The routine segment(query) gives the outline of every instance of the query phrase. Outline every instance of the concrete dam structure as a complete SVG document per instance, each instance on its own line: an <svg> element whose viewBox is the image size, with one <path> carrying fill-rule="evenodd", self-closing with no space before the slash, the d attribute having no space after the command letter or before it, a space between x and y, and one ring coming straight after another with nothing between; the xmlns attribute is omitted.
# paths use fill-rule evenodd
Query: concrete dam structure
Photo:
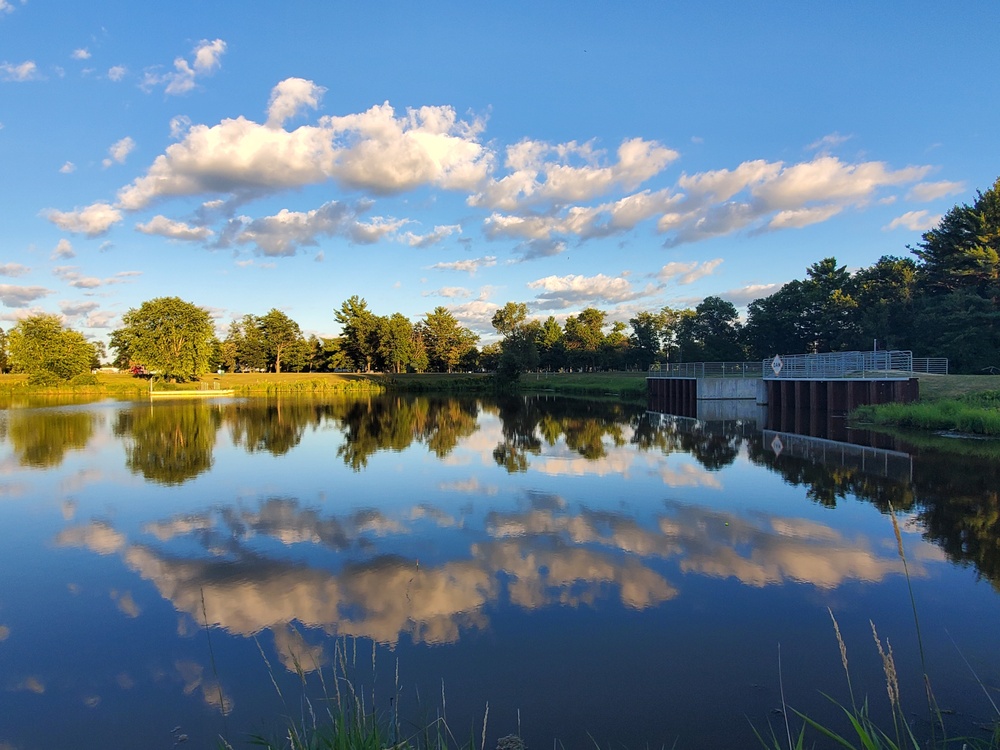
<svg viewBox="0 0 1000 750"><path fill-rule="evenodd" d="M744 402L747 413L765 413L759 407L766 405L766 415L763 420L767 429L821 435L830 432L821 426L832 418L840 419L858 406L883 403L915 401L919 395L919 380L912 376L912 355L908 352L884 351L880 352L845 352L826 354L778 356L760 363L684 363L651 369L647 382L651 410L694 417L716 411L734 412L732 406L711 408L712 402Z"/></svg>

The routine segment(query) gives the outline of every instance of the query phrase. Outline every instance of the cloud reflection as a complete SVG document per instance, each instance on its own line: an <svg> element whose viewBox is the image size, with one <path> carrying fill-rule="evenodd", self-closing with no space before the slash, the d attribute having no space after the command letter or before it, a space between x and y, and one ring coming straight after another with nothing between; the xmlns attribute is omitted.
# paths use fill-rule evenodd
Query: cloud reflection
<svg viewBox="0 0 1000 750"><path fill-rule="evenodd" d="M234 705L231 697L226 694L218 681L204 676L204 668L199 664L191 660L179 660L174 663L174 668L184 684L183 692L187 695L191 695L197 691L206 705L218 711L224 715L228 715L232 710Z"/></svg>
<svg viewBox="0 0 1000 750"><path fill-rule="evenodd" d="M879 555L864 538L848 539L835 529L818 523L759 514L749 518L674 504L670 520L660 526L665 533L673 536L684 550L680 563L682 570L718 577L735 578L747 585L758 587L796 581L827 589L836 587L848 580L879 582L889 574L903 574L902 562L894 554ZM921 565L914 565L909 572L919 577L927 572Z"/></svg>
<svg viewBox="0 0 1000 750"><path fill-rule="evenodd" d="M627 513L575 507L558 495L527 491L523 510L487 513L481 533L448 559L421 562L394 551L428 519L446 533L476 534L467 521L422 502L393 518L373 509L332 517L289 498L267 498L254 510L226 507L209 514L182 515L147 525L144 529L162 544L182 535L200 543L209 556L175 556L147 544L129 544L106 520L62 531L57 543L87 547L100 554L122 553L128 566L155 585L160 594L194 621L247 637L271 629L282 664L291 669L311 670L329 659L321 647L308 645L293 623L337 635L362 637L393 646L403 637L430 644L455 642L463 631L488 627L488 609L505 598L518 607L589 606L614 597L634 610L657 606L678 596L679 581L668 581L669 572L731 578L755 587L801 581L827 590L850 580L877 581L903 570L892 548L874 549L865 537L848 538L824 523L761 513L738 515L670 501L661 512L642 519ZM361 561L342 560L329 569L308 562L277 559L261 537L287 546L312 545L345 555L364 555ZM113 597L127 615L140 612L128 592ZM911 575L926 573L915 557Z"/></svg>
<svg viewBox="0 0 1000 750"><path fill-rule="evenodd" d="M113 528L109 522L100 520L95 520L85 525L68 528L60 532L57 536L55 542L58 546L69 547L83 547L101 555L107 555L117 553L124 547L126 540L125 536Z"/></svg>

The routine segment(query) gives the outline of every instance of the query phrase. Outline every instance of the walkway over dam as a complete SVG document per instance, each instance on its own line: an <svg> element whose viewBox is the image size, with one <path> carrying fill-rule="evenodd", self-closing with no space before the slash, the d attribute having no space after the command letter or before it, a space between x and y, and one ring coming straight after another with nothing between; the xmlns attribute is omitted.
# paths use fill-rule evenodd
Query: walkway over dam
<svg viewBox="0 0 1000 750"><path fill-rule="evenodd" d="M909 351L874 351L778 356L759 362L707 362L660 365L650 369L647 382L651 401L665 405L665 411L688 414L696 410L698 401L717 400L752 399L758 404L768 406L768 423L779 429L793 430L815 420L818 414L845 414L861 405L915 401L920 394L916 372L947 372L947 360L914 359Z"/></svg>

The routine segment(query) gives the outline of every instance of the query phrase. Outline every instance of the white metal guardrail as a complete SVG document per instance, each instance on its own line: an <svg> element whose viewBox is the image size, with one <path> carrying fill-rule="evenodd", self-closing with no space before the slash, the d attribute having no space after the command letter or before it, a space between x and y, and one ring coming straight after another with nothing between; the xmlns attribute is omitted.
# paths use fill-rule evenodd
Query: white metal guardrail
<svg viewBox="0 0 1000 750"><path fill-rule="evenodd" d="M678 363L654 364L650 368L647 376L655 378L744 378L761 379L763 372L763 365L759 362L694 362L692 363Z"/></svg>
<svg viewBox="0 0 1000 750"><path fill-rule="evenodd" d="M945 375L949 374L949 360L946 358L913 358L913 372L917 373L936 374Z"/></svg>
<svg viewBox="0 0 1000 750"><path fill-rule="evenodd" d="M797 355L776 355L773 359L763 360L763 379L838 379L882 377L887 378L897 377L903 378L913 371L913 359L911 351L884 350L861 352L839 352Z"/></svg>
<svg viewBox="0 0 1000 750"><path fill-rule="evenodd" d="M758 362L700 362L655 364L649 367L648 376L652 378L721 378L805 379L904 378L916 373L927 374L948 374L949 362L947 358L914 358L911 351L882 350L880 351L823 353L819 354L781 355Z"/></svg>

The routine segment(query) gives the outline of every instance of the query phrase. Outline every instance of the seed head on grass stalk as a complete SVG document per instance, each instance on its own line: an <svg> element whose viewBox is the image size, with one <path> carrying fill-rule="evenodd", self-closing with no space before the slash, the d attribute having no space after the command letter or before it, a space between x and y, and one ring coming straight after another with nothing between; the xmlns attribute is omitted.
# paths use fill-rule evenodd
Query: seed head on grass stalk
<svg viewBox="0 0 1000 750"><path fill-rule="evenodd" d="M857 713L857 708L850 676L846 646L839 628L839 624L829 606L828 611L832 620L836 637L839 647L842 664L847 681L851 700L852 709Z"/></svg>

